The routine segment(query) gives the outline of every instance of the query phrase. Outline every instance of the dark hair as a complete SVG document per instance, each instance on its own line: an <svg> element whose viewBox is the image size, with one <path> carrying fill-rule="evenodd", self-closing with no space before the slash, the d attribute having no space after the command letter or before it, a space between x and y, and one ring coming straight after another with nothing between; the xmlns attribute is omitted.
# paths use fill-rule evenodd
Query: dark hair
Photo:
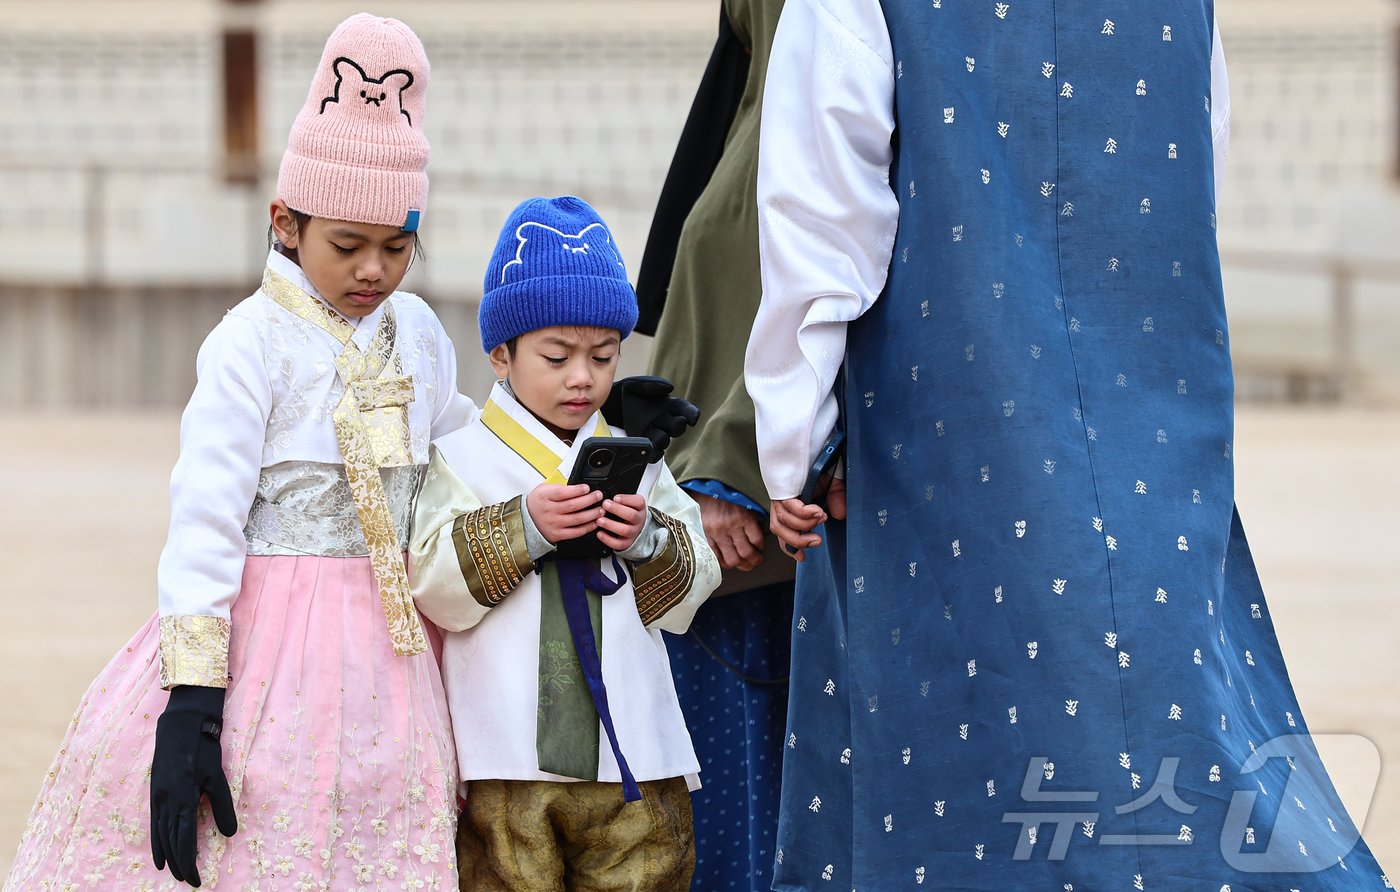
<svg viewBox="0 0 1400 892"><path fill-rule="evenodd" d="M421 238L415 231L413 235L413 252L410 265L410 269L413 262L426 262L427 258ZM295 254L294 249L286 249L277 237L271 223L266 234L269 251L275 247L281 252ZM287 207L291 215L298 231L303 230L313 218L312 215Z"/></svg>

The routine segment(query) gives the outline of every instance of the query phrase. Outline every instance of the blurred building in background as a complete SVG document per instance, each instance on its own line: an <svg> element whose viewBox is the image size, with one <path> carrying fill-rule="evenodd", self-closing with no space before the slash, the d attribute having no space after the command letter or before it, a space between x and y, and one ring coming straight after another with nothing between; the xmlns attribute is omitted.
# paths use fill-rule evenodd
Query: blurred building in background
<svg viewBox="0 0 1400 892"><path fill-rule="evenodd" d="M0 139L0 408L178 407L190 393L195 349L223 311L255 288L266 249L267 212L286 135L330 28L364 4L337 0L0 0L0 53L11 73L10 108ZM1234 136L1219 223L1241 394L1245 397L1400 402L1400 4L1391 0L1216 0L1231 80ZM398 0L377 10L405 19L422 35L433 67L427 126L433 149L430 201L423 232L430 261L414 270L405 286L429 298L459 342L465 390L484 395L489 373L475 358L475 309L485 262L500 223L516 201L534 194L579 193L602 210L635 272L657 194L716 30L718 0ZM634 368L645 348L628 346Z"/></svg>

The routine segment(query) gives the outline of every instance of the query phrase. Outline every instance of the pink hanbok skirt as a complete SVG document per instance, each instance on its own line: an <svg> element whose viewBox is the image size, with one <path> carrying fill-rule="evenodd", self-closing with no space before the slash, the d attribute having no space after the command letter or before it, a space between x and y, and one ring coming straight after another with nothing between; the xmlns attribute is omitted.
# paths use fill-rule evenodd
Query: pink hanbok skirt
<svg viewBox="0 0 1400 892"><path fill-rule="evenodd" d="M224 765L236 805L239 832L226 839L214 827L206 799L201 806L198 865L204 888L262 892L277 890L412 889L455 890L456 759L437 657L439 641L429 625L432 650L416 657L394 656L368 557L249 556L232 616L230 675L222 740ZM156 722L169 696L159 688L159 624L154 616L96 678L80 703L35 804L4 890L151 890L189 888L153 866L150 844L149 778Z"/></svg>

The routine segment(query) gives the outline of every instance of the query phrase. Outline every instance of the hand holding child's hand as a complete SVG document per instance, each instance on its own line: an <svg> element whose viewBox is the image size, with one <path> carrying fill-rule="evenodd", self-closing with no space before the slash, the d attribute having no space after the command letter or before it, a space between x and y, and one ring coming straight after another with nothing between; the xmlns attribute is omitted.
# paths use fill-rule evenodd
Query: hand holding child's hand
<svg viewBox="0 0 1400 892"><path fill-rule="evenodd" d="M606 514L597 521L598 532L597 537L602 544L616 551L624 551L634 544L644 529L648 513L644 496L637 494L621 494L610 500L605 501L602 506Z"/></svg>
<svg viewBox="0 0 1400 892"><path fill-rule="evenodd" d="M596 529L603 510L598 506L603 494L591 490L587 484L564 485L558 484L541 484L530 491L526 498L526 507L536 527L548 542L555 544L561 541L580 537Z"/></svg>

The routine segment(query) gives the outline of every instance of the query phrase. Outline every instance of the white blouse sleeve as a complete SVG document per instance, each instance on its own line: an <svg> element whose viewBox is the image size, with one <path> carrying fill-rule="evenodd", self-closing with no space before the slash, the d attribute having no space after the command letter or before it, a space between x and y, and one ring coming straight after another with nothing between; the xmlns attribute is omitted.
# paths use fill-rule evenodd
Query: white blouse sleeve
<svg viewBox="0 0 1400 892"><path fill-rule="evenodd" d="M1230 118L1231 112L1228 77L1224 52L1218 25L1213 29L1214 33L1211 62L1211 116L1214 162L1215 195L1218 204L1222 189L1230 138Z"/></svg>
<svg viewBox="0 0 1400 892"><path fill-rule="evenodd" d="M887 182L892 156L894 69L888 32L878 0L790 0L781 14L770 56L762 113L758 179L758 201L762 298L747 348L745 382L755 404L757 435L763 478L770 497L776 500L798 496L811 463L838 419L833 384L844 357L847 324L871 307L885 285L898 218L898 203Z"/></svg>
<svg viewBox="0 0 1400 892"><path fill-rule="evenodd" d="M765 486L773 500L798 495L811 462L836 423L835 376L844 358L846 326L872 306L885 284L898 220L898 203L887 181L892 154L894 70L888 33L878 0L789 0L781 15L770 57L762 116L758 180L760 254L763 294L746 353L745 380L755 404L758 442ZM1211 112L1217 197L1223 178L1229 141L1230 107L1224 52L1217 29L1213 43Z"/></svg>
<svg viewBox="0 0 1400 892"><path fill-rule="evenodd" d="M158 594L161 625L162 687L185 684L224 687L227 682L227 653L230 611L240 589L247 548L244 529L258 486L268 419L272 406L272 388L264 362L261 338L252 322L229 314L210 334L197 355L197 383L181 420L180 453L170 481L170 528L158 569Z"/></svg>
<svg viewBox="0 0 1400 892"><path fill-rule="evenodd" d="M434 316L435 334L438 349L437 374L437 395L438 405L434 407L430 437L435 439L464 427L476 419L480 412L474 401L459 391L457 360L453 343L438 320Z"/></svg>

